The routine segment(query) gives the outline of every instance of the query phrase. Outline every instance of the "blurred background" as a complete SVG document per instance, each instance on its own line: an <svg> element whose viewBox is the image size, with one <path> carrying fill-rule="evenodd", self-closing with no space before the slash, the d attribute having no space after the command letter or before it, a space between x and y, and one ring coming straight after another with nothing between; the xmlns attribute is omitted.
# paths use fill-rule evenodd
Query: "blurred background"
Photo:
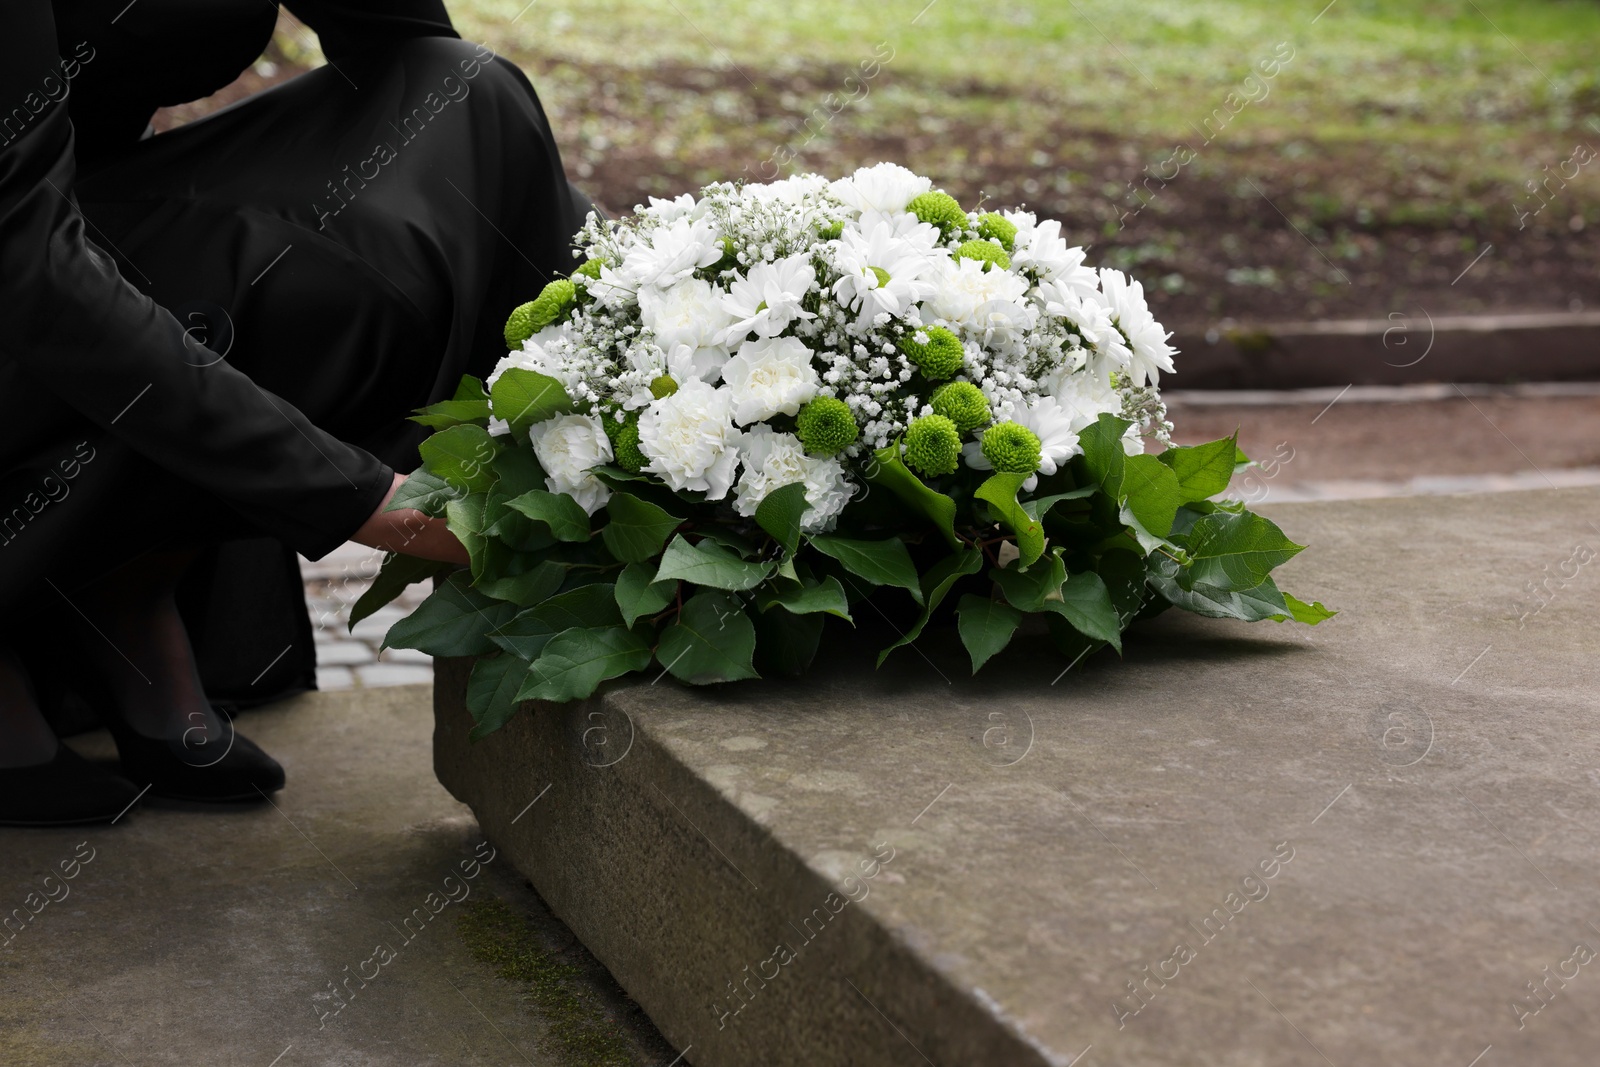
<svg viewBox="0 0 1600 1067"><path fill-rule="evenodd" d="M762 180L809 169L833 176L885 159L926 174L969 207L1024 207L1061 220L1068 238L1089 248L1090 263L1131 271L1183 351L1164 386L1179 441L1203 441L1241 428L1241 446L1263 464L1232 490L1253 502L1600 484L1600 209L1600 6L1589 0L1140 0L1003 0L995 5L936 0L454 0L448 4L461 34L520 64L540 92L572 178L614 214L721 179ZM329 686L420 680L428 665L376 658L373 640L351 640L335 622L369 561L351 550L306 569ZM242 79L214 97L164 111L159 127L179 124L322 63L313 33L285 14L272 47Z"/></svg>

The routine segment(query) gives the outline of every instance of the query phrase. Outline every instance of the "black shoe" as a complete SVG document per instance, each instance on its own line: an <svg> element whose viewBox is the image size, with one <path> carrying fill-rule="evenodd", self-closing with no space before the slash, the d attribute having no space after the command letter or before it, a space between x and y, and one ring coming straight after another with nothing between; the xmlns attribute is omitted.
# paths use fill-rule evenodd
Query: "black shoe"
<svg viewBox="0 0 1600 1067"><path fill-rule="evenodd" d="M140 787L91 763L63 744L59 744L51 761L31 766L0 769L0 825L38 827L65 826L113 821L130 808L140 794Z"/></svg>
<svg viewBox="0 0 1600 1067"><path fill-rule="evenodd" d="M231 718L218 711L223 737L207 741L202 733L190 738L190 730L171 740L147 738L119 719L108 717L107 724L117 744L124 774L137 782L150 782L153 795L172 799L213 802L257 801L285 786L283 767L252 742L235 731Z"/></svg>

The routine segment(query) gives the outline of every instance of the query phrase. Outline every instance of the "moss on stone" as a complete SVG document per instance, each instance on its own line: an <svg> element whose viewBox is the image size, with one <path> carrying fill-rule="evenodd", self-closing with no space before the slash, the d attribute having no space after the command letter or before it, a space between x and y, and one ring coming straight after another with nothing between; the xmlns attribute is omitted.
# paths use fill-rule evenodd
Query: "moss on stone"
<svg viewBox="0 0 1600 1067"><path fill-rule="evenodd" d="M579 1067L637 1067L638 1062L629 1046L598 1006L586 1000L581 970L543 947L528 923L497 898L489 897L467 903L457 921L457 932L476 960L494 968L497 978L524 986L523 998L548 1027L547 1044Z"/></svg>

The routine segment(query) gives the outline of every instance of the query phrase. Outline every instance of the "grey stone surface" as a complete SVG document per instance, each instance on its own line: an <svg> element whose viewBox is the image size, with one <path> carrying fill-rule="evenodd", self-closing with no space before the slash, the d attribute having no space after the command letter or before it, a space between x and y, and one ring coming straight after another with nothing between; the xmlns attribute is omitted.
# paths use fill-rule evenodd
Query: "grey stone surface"
<svg viewBox="0 0 1600 1067"><path fill-rule="evenodd" d="M875 673L846 645L804 681L689 690L667 681L623 684L588 705L536 708L487 741L471 746L459 700L465 663L439 664L435 761L441 778L676 1045L702 1067L754 1064L1415 1065L1591 1065L1600 1003L1600 742L1594 602L1600 587L1600 491L1567 490L1266 507L1309 550L1282 569L1285 587L1342 610L1318 630L1163 616L1130 637L1125 658L1101 654L1066 674L1038 640L1023 638L973 681L949 635L936 635Z"/></svg>
<svg viewBox="0 0 1600 1067"><path fill-rule="evenodd" d="M397 1067L524 1064L571 1067L590 1061L550 1043L552 1019L524 1005L526 987L501 980L472 954L455 927L462 911L493 895L536 926L543 949L580 968L577 993L627 1039L637 1065L665 1063L673 1054L499 854L467 880L459 864L477 858L483 837L470 812L439 787L430 768L428 688L417 687L310 695L241 717L242 730L285 763L290 785L269 805L224 809L141 807L111 826L31 831L0 829L0 908L12 923L0 933L0 1061L6 1067L121 1067L165 1064L189 1067ZM95 758L115 752L104 734L73 738L73 746ZM389 963L371 964L379 942L396 951ZM347 1006L334 1012L336 984ZM62 881L62 862L77 876Z"/></svg>

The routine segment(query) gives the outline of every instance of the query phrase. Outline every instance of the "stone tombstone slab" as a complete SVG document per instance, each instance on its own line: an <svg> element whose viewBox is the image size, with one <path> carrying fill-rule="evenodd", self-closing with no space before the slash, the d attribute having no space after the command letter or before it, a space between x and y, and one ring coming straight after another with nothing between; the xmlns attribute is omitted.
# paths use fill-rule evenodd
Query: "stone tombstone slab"
<svg viewBox="0 0 1600 1067"><path fill-rule="evenodd" d="M1425 1064L1445 1067L1594 1064L1600 1008L1600 673L1594 606L1600 587L1600 491L1576 490L1265 507L1308 550L1282 570L1283 585L1342 612L1317 629L1163 616L1130 637L1124 659L1101 653L1067 672L1039 639L1023 638L973 680L959 646L937 634L873 672L865 640L836 646L807 679L691 690L666 679L628 682L583 705L539 706L487 741L467 743L463 662L442 664L436 691L436 771L693 1065L1288 1065Z"/></svg>

